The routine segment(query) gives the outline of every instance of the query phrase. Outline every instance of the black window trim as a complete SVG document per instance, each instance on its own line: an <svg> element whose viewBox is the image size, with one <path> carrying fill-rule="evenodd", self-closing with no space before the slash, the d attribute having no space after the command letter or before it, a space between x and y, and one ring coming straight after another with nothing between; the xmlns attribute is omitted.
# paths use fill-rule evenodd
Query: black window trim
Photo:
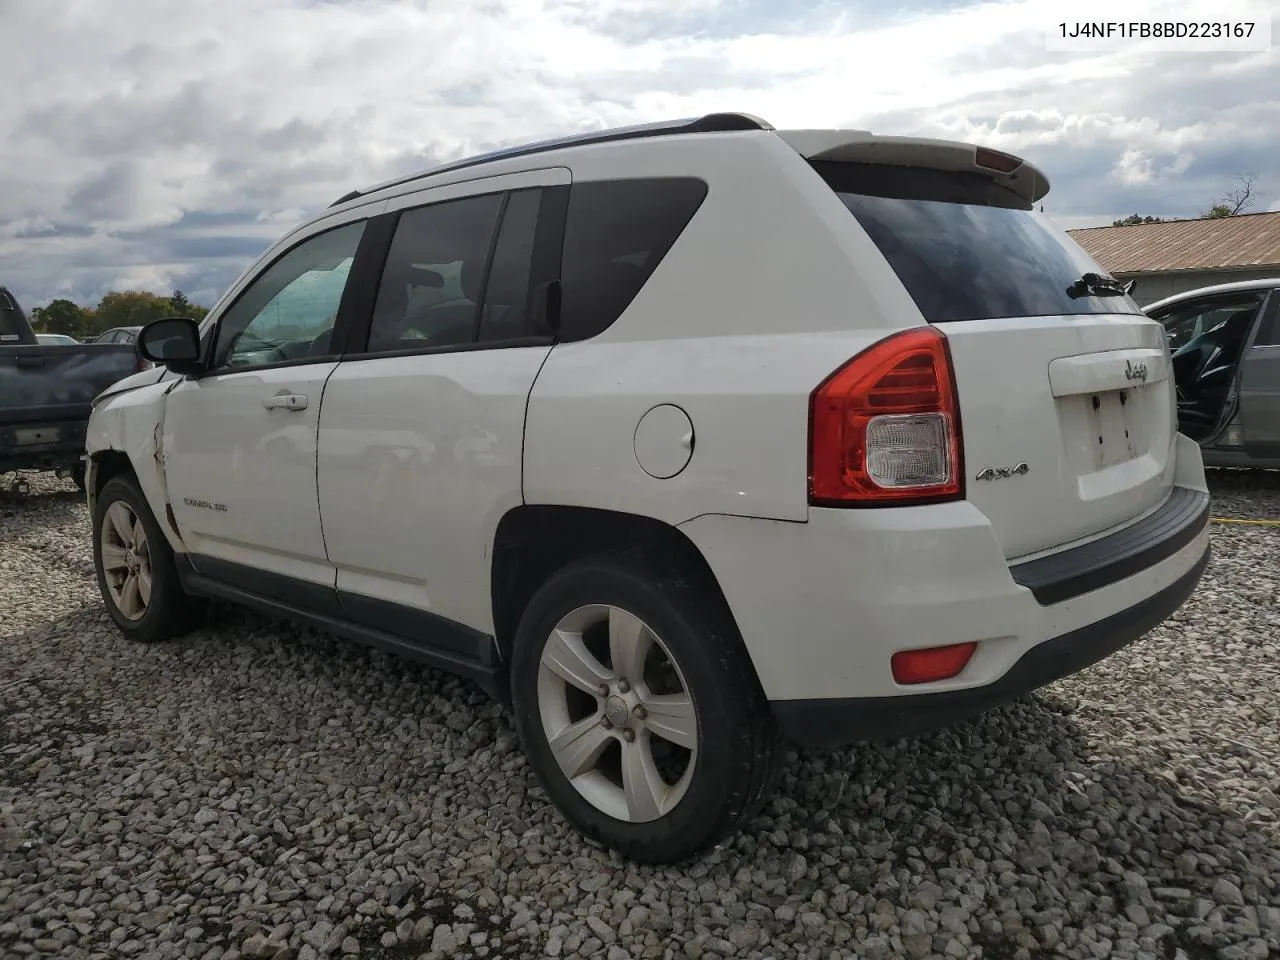
<svg viewBox="0 0 1280 960"><path fill-rule="evenodd" d="M203 345L202 370L190 375L188 379L199 379L341 361L342 351L334 347L341 341L344 349L349 342L349 328L352 324L352 311L356 307L353 281L371 240L372 226L377 217L364 216L352 218L306 235L286 247L261 266L243 286L238 294L220 312ZM219 333L226 316L269 270L285 257L303 245L319 237L357 224L363 224L364 228L353 255L353 262L339 305L330 342L330 349L323 355L307 356L279 362L215 368L211 366L217 347Z"/></svg>
<svg viewBox="0 0 1280 960"><path fill-rule="evenodd" d="M490 239L482 272L478 294L473 314L472 327L472 343L480 342L480 329L486 303L489 296L489 284L496 251L506 223L506 218L513 190L505 190L502 196L493 230ZM526 286L526 301L529 290ZM529 258L532 260L532 250Z"/></svg>
<svg viewBox="0 0 1280 960"><path fill-rule="evenodd" d="M530 274L530 323L535 336L559 342L559 308L563 267L563 249L572 184L559 184L543 188L535 234Z"/></svg>
<svg viewBox="0 0 1280 960"><path fill-rule="evenodd" d="M1255 317L1253 335L1250 341L1250 350L1263 349L1280 349L1280 287L1263 289L1264 299Z"/></svg>
<svg viewBox="0 0 1280 960"><path fill-rule="evenodd" d="M551 288L559 281L560 255L564 232L564 219L570 186L566 184L544 185L531 184L478 191L415 204L382 214L375 218L386 223L386 241L384 247L370 253L369 261L361 266L373 281L361 289L359 308L348 333L342 361L348 362L400 357L447 354L485 350L553 346L557 341L554 334L528 333L524 336L487 340L479 340L479 331L495 250L503 228L511 194L531 190L541 191L530 270L529 296L533 297L533 308L526 323L527 329L536 330L535 320L546 314L546 304ZM400 218L403 214L441 205L501 193L502 199L487 253L473 325L471 342L372 350L368 346L378 289ZM544 276L549 269L556 274L552 277Z"/></svg>

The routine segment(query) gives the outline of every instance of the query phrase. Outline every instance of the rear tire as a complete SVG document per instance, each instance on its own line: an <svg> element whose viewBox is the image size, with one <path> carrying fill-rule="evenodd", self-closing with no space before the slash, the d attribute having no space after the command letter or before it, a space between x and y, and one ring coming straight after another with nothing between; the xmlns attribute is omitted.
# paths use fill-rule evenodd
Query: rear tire
<svg viewBox="0 0 1280 960"><path fill-rule="evenodd" d="M655 864L677 863L712 847L754 817L774 786L781 759L778 734L760 687L729 613L675 572L639 560L611 556L577 562L554 574L535 594L522 615L512 653L511 688L516 724L530 763L555 805L579 832L637 862Z"/></svg>
<svg viewBox="0 0 1280 960"><path fill-rule="evenodd" d="M125 636L141 642L159 642L184 634L202 621L207 608L205 600L191 597L182 589L173 553L134 477L119 475L108 480L96 497L93 516L94 560L99 588L108 613Z"/></svg>

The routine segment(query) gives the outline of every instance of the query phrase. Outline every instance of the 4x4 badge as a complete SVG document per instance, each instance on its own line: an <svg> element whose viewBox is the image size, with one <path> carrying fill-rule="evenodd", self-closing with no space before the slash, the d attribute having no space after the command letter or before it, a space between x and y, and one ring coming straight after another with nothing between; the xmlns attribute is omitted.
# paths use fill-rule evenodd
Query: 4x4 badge
<svg viewBox="0 0 1280 960"><path fill-rule="evenodd" d="M1029 465L1025 462L1020 462L1014 467L986 467L976 475L975 480L980 481L989 481L1024 475L1029 472Z"/></svg>

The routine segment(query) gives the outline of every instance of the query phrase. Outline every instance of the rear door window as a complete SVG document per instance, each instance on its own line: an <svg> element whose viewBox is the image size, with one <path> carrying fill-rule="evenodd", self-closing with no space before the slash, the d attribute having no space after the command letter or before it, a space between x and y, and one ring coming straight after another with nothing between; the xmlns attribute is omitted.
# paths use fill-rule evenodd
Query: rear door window
<svg viewBox="0 0 1280 960"><path fill-rule="evenodd" d="M474 342L486 270L504 200L502 193L496 193L443 202L404 211L400 216L383 271L373 313L368 346L370 352L398 351L459 345Z"/></svg>
<svg viewBox="0 0 1280 960"><path fill-rule="evenodd" d="M1141 309L1130 297L1081 295L1074 287L1084 273L1106 274L1079 245L1041 213L1033 211L1025 200L980 174L874 164L814 162L813 167L838 196L879 249L928 322L933 324L984 319L1114 313L1141 314Z"/></svg>
<svg viewBox="0 0 1280 960"><path fill-rule="evenodd" d="M574 182L570 192L563 247L560 340L569 341L590 338L607 329L631 303L693 217L708 192L706 182L695 178L655 178Z"/></svg>

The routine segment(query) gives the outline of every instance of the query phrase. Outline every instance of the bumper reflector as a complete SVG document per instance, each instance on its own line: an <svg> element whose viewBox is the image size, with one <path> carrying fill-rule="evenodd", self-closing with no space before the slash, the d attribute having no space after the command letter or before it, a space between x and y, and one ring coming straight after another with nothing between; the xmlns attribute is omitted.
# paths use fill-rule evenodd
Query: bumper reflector
<svg viewBox="0 0 1280 960"><path fill-rule="evenodd" d="M896 652L891 659L891 666L894 679L899 685L912 685L948 679L958 675L967 665L977 647L976 642Z"/></svg>

